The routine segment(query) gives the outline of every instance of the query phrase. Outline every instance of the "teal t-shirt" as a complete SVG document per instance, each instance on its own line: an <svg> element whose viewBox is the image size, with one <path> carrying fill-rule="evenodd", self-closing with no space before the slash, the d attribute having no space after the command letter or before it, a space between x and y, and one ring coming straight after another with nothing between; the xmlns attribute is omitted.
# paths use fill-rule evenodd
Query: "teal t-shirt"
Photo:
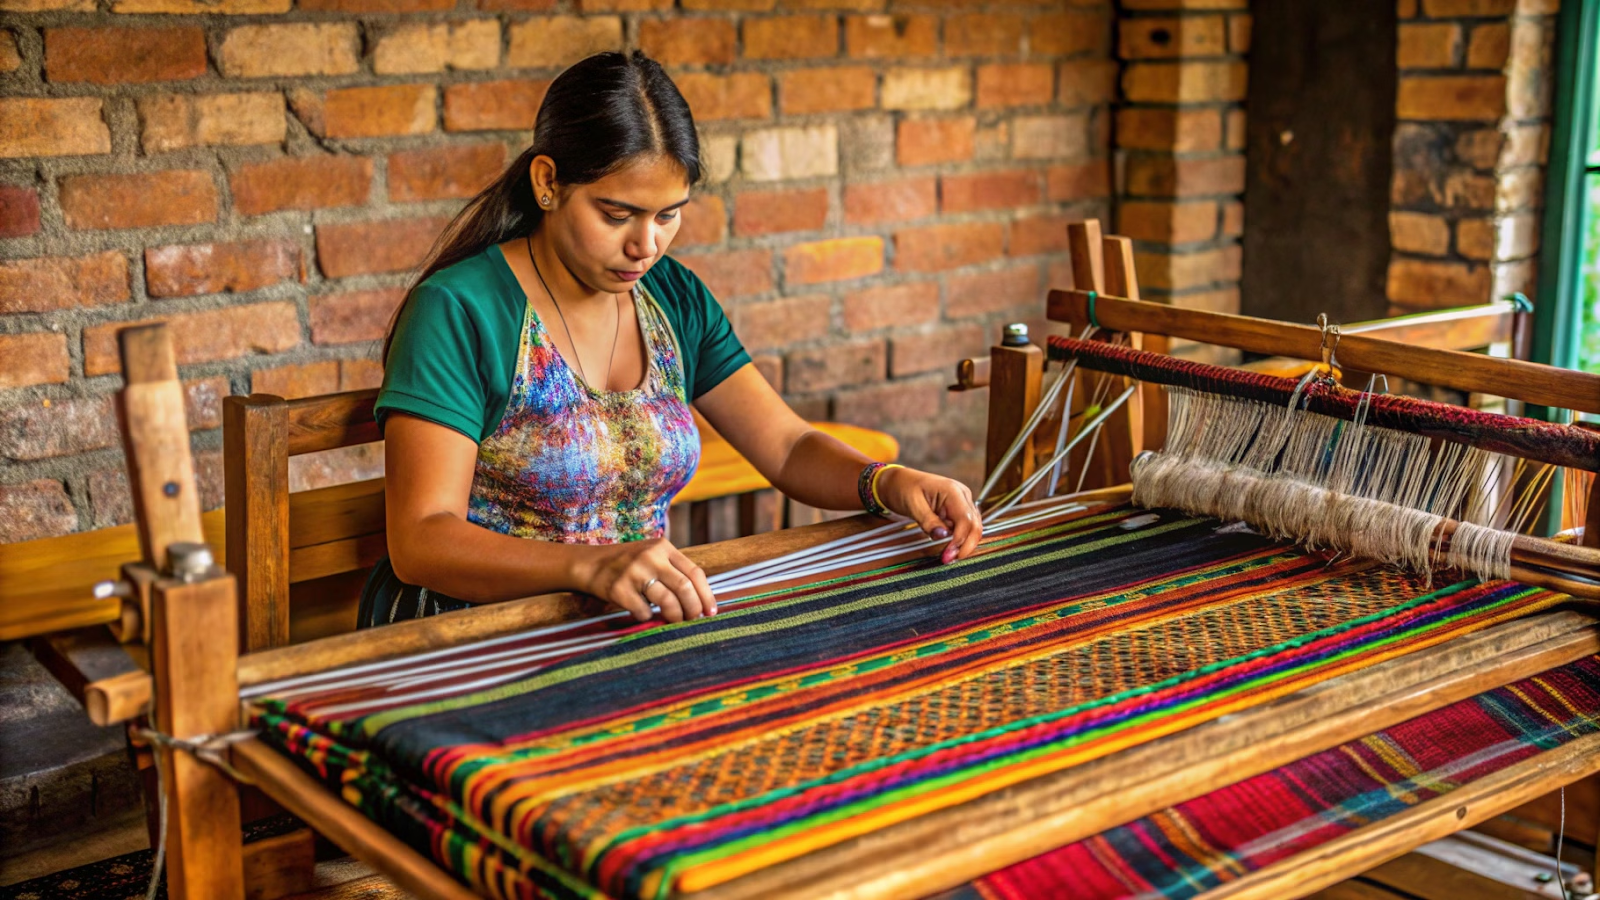
<svg viewBox="0 0 1600 900"><path fill-rule="evenodd" d="M375 411L381 427L390 411L400 411L451 428L480 443L496 431L508 404L520 345L527 298L498 246L492 245L483 252L437 272L416 288L397 322ZM714 388L750 359L712 293L692 271L669 257L662 257L640 281L658 303L677 339L690 402Z"/></svg>

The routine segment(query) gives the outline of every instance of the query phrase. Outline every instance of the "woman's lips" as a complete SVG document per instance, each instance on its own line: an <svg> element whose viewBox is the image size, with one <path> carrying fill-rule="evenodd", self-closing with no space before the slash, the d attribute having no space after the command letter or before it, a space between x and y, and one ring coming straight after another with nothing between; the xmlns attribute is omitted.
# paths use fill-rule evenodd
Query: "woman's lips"
<svg viewBox="0 0 1600 900"><path fill-rule="evenodd" d="M634 281L639 279L645 273L642 271L629 271L612 269L611 271L619 280L626 281Z"/></svg>

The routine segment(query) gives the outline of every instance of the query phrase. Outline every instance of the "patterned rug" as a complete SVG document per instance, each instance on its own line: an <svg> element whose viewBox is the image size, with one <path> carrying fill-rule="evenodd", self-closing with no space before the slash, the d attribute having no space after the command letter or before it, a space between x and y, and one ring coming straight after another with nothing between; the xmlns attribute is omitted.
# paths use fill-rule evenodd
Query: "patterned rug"
<svg viewBox="0 0 1600 900"><path fill-rule="evenodd" d="M603 622L529 640L511 639L274 686L257 719L270 739L352 803L489 897L643 897L698 890L817 849L1271 700L1314 683L1568 600L1559 594L1511 583L1434 584L1361 562L1338 563L1203 520L1119 508L999 543L991 553L951 565L908 564L730 604L715 618L677 625L616 630Z"/></svg>

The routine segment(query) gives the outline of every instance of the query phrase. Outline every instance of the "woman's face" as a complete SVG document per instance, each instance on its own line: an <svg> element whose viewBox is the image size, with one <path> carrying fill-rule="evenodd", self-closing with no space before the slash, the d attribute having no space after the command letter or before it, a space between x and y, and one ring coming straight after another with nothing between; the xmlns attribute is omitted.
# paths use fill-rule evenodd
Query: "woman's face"
<svg viewBox="0 0 1600 900"><path fill-rule="evenodd" d="M666 253L681 224L682 207L689 201L689 185L683 169L669 157L646 156L595 182L562 188L559 200L544 221L555 251L571 272L593 290L609 293L625 293Z"/></svg>

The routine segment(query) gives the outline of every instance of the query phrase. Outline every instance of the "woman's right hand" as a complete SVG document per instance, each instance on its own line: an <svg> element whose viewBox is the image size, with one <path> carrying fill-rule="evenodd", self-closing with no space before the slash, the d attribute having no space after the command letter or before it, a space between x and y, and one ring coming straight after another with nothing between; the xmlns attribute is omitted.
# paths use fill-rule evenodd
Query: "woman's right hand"
<svg viewBox="0 0 1600 900"><path fill-rule="evenodd" d="M629 612L639 623L651 619L650 603L658 606L665 621L673 623L716 614L716 602L703 570L664 538L587 546L573 570L577 589L607 601Z"/></svg>

